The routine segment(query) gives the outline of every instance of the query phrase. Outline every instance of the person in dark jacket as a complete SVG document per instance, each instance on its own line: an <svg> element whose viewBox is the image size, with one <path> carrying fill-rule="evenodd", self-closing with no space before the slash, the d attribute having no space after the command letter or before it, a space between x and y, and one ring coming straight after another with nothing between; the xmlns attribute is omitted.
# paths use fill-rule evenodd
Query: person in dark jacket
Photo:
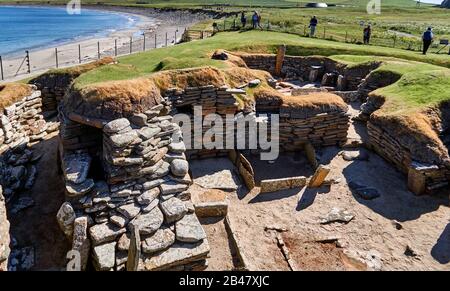
<svg viewBox="0 0 450 291"><path fill-rule="evenodd" d="M432 42L434 37L432 32L432 28L431 27L427 27L429 28L424 32L422 37L423 43L423 55L427 55L426 54Z"/></svg>
<svg viewBox="0 0 450 291"><path fill-rule="evenodd" d="M364 28L363 32L363 36L364 44L369 44L371 35L371 27L369 24L368 26Z"/></svg>
<svg viewBox="0 0 450 291"><path fill-rule="evenodd" d="M245 28L247 22L247 18L244 11L243 13L242 11L241 16L241 23L243 28Z"/></svg>
<svg viewBox="0 0 450 291"><path fill-rule="evenodd" d="M315 32L317 24L318 24L318 20L317 20L316 16L313 16L310 21L309 27L310 29L310 35L308 36L313 37L314 37Z"/></svg>

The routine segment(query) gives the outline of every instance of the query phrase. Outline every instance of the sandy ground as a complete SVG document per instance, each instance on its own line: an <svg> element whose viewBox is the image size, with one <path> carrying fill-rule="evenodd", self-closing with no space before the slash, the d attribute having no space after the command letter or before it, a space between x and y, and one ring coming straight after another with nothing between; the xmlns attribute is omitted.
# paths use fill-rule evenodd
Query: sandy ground
<svg viewBox="0 0 450 291"><path fill-rule="evenodd" d="M207 15L199 14L195 15L187 12L159 12L149 9L144 9L121 7L116 7L94 6L96 7L82 6L86 8L92 8L113 11L137 16L139 20L133 28L114 32L107 36L98 38L90 38L80 41L63 44L58 46L58 64L59 68L73 66L79 64L79 44L81 49L81 62L84 63L98 59L98 44L100 44L100 57L111 56L115 56L115 41L117 41L117 55L123 55L130 54L130 37L132 37L131 53L136 53L144 50L144 38L142 34L145 33L145 49L148 50L166 46L166 34L167 36L167 46L172 45L180 41L184 30L199 21L208 17ZM22 56L10 57L3 57L3 67L5 82L14 81L30 77L46 71L52 68L56 68L56 53L55 48L46 48L44 49L36 49L30 51L30 56L31 74L27 74L27 65L24 63L25 51Z"/></svg>
<svg viewBox="0 0 450 291"><path fill-rule="evenodd" d="M232 244L226 229L225 225L224 218L199 218L200 221L207 235L210 246L210 258L208 258L208 266L207 271L213 271L234 270L238 266L238 262L236 256L236 250Z"/></svg>
<svg viewBox="0 0 450 291"><path fill-rule="evenodd" d="M290 270L276 241L274 233L265 231L265 227L272 226L289 229L282 235L290 254L299 269L306 270L353 270L366 268L357 264L348 264L353 259L362 260L369 264L376 263L371 268L385 270L450 270L450 217L448 192L435 196L416 196L407 190L405 176L376 154L369 152L369 161L345 161L338 153L342 150L332 146L321 151L321 162L331 166L330 178L340 179L340 183L316 189L303 188L258 195L257 187L249 193L244 189L229 195L230 202L228 215L234 227L233 231L241 246L240 250L245 257L247 266L250 270ZM335 223L323 225L318 221L334 207L348 210L356 217L347 224ZM382 196L373 200L363 200L347 186L350 181L376 188ZM278 170L286 174L287 168L282 162L274 165L258 165L257 175L265 176ZM365 139L366 134L362 125L358 124L350 128L349 137ZM353 114L357 113L358 104L354 104L351 110ZM332 238L330 243L319 242Z"/></svg>

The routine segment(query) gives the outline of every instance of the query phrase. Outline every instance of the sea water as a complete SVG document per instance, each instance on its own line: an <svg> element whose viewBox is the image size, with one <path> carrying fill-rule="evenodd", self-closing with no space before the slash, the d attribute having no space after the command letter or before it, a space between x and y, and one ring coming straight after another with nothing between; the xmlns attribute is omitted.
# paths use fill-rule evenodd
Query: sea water
<svg viewBox="0 0 450 291"><path fill-rule="evenodd" d="M15 53L22 53L26 50L30 50L38 48L51 47L70 42L87 38L105 36L115 31L130 28L134 26L139 18L127 14L87 9L82 9L80 14L68 14L65 7L41 7L19 6L0 6L0 55L11 55Z"/></svg>

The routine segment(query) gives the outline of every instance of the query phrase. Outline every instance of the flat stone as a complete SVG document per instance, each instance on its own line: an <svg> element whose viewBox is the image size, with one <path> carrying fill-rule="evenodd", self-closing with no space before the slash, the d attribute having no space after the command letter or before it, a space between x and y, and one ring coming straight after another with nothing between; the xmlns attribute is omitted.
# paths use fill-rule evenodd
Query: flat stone
<svg viewBox="0 0 450 291"><path fill-rule="evenodd" d="M350 188L352 190L359 196L363 199L367 200L371 200L379 197L381 195L380 194L377 189L358 184L354 182L349 182L348 185Z"/></svg>
<svg viewBox="0 0 450 291"><path fill-rule="evenodd" d="M149 271L153 271L166 269L175 266L182 265L186 263L206 258L210 251L210 248L207 239L200 242L195 244L187 243L183 243L177 242L165 251L161 252L156 255L150 254L152 255L146 254L144 255L140 265L143 270Z"/></svg>
<svg viewBox="0 0 450 291"><path fill-rule="evenodd" d="M140 127L142 127L146 125L147 123L147 115L146 115L142 113L136 113L131 116L130 121L134 124Z"/></svg>
<svg viewBox="0 0 450 291"><path fill-rule="evenodd" d="M334 207L327 215L320 220L321 225L322 224L327 224L335 222L346 223L350 222L354 217L354 215L349 212L345 210L342 210L336 207Z"/></svg>
<svg viewBox="0 0 450 291"><path fill-rule="evenodd" d="M72 250L78 251L80 255L81 265L81 269L83 272L86 268L89 259L90 245L91 247L90 241L88 235L88 220L87 216L83 216L75 219L74 224L74 228L72 246Z"/></svg>
<svg viewBox="0 0 450 291"><path fill-rule="evenodd" d="M71 239L73 234L74 229L74 225L73 224L76 218L76 215L74 210L72 206L69 202L64 202L59 209L56 216L59 225L62 231L63 231L67 238Z"/></svg>
<svg viewBox="0 0 450 291"><path fill-rule="evenodd" d="M188 189L188 185L184 184L181 184L174 181L167 181L159 186L161 191L162 196L163 195L170 194L174 194L182 192Z"/></svg>
<svg viewBox="0 0 450 291"><path fill-rule="evenodd" d="M170 164L166 162L163 161L160 166L154 173L152 177L156 178L160 178L166 176L170 171Z"/></svg>
<svg viewBox="0 0 450 291"><path fill-rule="evenodd" d="M86 153L78 154L68 155L64 157L64 172L66 181L70 182L74 184L79 184L83 183L86 179L90 168L92 158Z"/></svg>
<svg viewBox="0 0 450 291"><path fill-rule="evenodd" d="M131 223L139 228L140 234L144 235L148 235L152 234L161 227L162 224L164 219L163 215L161 211L158 207L154 207L151 211L147 213L141 214L134 219Z"/></svg>
<svg viewBox="0 0 450 291"><path fill-rule="evenodd" d="M147 205L149 204L159 196L160 192L159 188L155 187L142 193L141 195L136 198L137 203L141 205Z"/></svg>
<svg viewBox="0 0 450 291"><path fill-rule="evenodd" d="M160 200L156 199L154 200L150 203L147 205L142 207L142 213L147 213L151 211L156 207L159 205L159 201Z"/></svg>
<svg viewBox="0 0 450 291"><path fill-rule="evenodd" d="M113 146L116 147L122 148L128 146L138 138L138 135L136 131L134 130L133 130L126 133L120 134L116 134L109 137L109 139Z"/></svg>
<svg viewBox="0 0 450 291"><path fill-rule="evenodd" d="M179 220L184 217L187 212L187 209L183 201L175 197L172 198L166 201L161 202L160 205L161 209L164 214L167 223L171 223L176 221Z"/></svg>
<svg viewBox="0 0 450 291"><path fill-rule="evenodd" d="M117 248L118 250L127 251L129 249L130 243L130 235L127 231L127 233L122 234L119 239L117 243Z"/></svg>
<svg viewBox="0 0 450 291"><path fill-rule="evenodd" d="M190 185L192 184L192 180L189 174L186 174L186 175L179 177L174 176L170 176L170 179L175 182L183 184Z"/></svg>
<svg viewBox="0 0 450 291"><path fill-rule="evenodd" d="M118 212L130 220L137 216L140 213L141 209L139 205L135 203L129 203L131 204L124 205L118 208L117 207L117 212Z"/></svg>
<svg viewBox="0 0 450 291"><path fill-rule="evenodd" d="M142 243L142 249L144 253L153 253L161 251L166 249L172 245L175 241L175 234L168 228L161 228L156 231L151 237L145 239Z"/></svg>
<svg viewBox="0 0 450 291"><path fill-rule="evenodd" d="M169 150L175 153L184 153L186 151L186 147L184 143L185 142L180 141L178 142L173 142L169 144Z"/></svg>
<svg viewBox="0 0 450 291"><path fill-rule="evenodd" d="M93 249L93 253L94 265L97 271L107 271L113 268L115 264L115 250L116 242L112 242L108 243L96 246Z"/></svg>
<svg viewBox="0 0 450 291"><path fill-rule="evenodd" d="M121 118L112 121L108 123L103 127L103 131L108 134L114 134L130 126L130 122L125 118Z"/></svg>
<svg viewBox="0 0 450 291"><path fill-rule="evenodd" d="M183 177L187 174L189 169L189 165L187 161L185 160L179 159L175 159L171 162L171 166L170 166L172 174L179 177Z"/></svg>
<svg viewBox="0 0 450 291"><path fill-rule="evenodd" d="M122 216L118 215L114 215L109 218L109 220L110 222L121 228L124 228L127 224L129 220L126 218Z"/></svg>
<svg viewBox="0 0 450 291"><path fill-rule="evenodd" d="M110 242L116 239L121 234L126 232L126 228L120 228L115 225L111 223L107 222L107 223L98 224L91 227L89 230L90 235L92 240L95 246L96 245L101 244L106 242Z"/></svg>
<svg viewBox="0 0 450 291"><path fill-rule="evenodd" d="M191 243L197 242L206 238L206 234L195 214L186 214L181 220L177 221L175 225L176 235L176 239L179 241Z"/></svg>
<svg viewBox="0 0 450 291"><path fill-rule="evenodd" d="M161 179L157 179L149 181L148 181L142 184L142 188L144 191L149 190L160 185L166 181L167 180Z"/></svg>
<svg viewBox="0 0 450 291"><path fill-rule="evenodd" d="M128 252L124 251L117 251L115 255L115 260L116 266L122 265L126 263L128 258Z"/></svg>
<svg viewBox="0 0 450 291"><path fill-rule="evenodd" d="M179 159L186 160L186 155L183 153L177 153L169 152L165 155L164 159L169 163L176 159Z"/></svg>
<svg viewBox="0 0 450 291"><path fill-rule="evenodd" d="M76 184L68 182L66 184L66 191L68 196L74 198L80 197L85 195L86 194L90 191L91 191L95 184L94 183L93 179L86 179L85 181L79 184Z"/></svg>
<svg viewBox="0 0 450 291"><path fill-rule="evenodd" d="M160 132L161 132L161 128L157 127L142 127L138 132L139 137L144 141L148 140L152 138Z"/></svg>

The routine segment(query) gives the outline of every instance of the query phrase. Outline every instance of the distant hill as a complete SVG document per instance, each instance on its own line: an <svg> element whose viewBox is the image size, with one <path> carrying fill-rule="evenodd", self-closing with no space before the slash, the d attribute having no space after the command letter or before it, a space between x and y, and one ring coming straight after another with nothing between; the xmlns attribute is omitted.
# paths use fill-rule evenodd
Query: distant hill
<svg viewBox="0 0 450 291"><path fill-rule="evenodd" d="M450 0L444 0L441 5L441 7L446 8L450 8Z"/></svg>

